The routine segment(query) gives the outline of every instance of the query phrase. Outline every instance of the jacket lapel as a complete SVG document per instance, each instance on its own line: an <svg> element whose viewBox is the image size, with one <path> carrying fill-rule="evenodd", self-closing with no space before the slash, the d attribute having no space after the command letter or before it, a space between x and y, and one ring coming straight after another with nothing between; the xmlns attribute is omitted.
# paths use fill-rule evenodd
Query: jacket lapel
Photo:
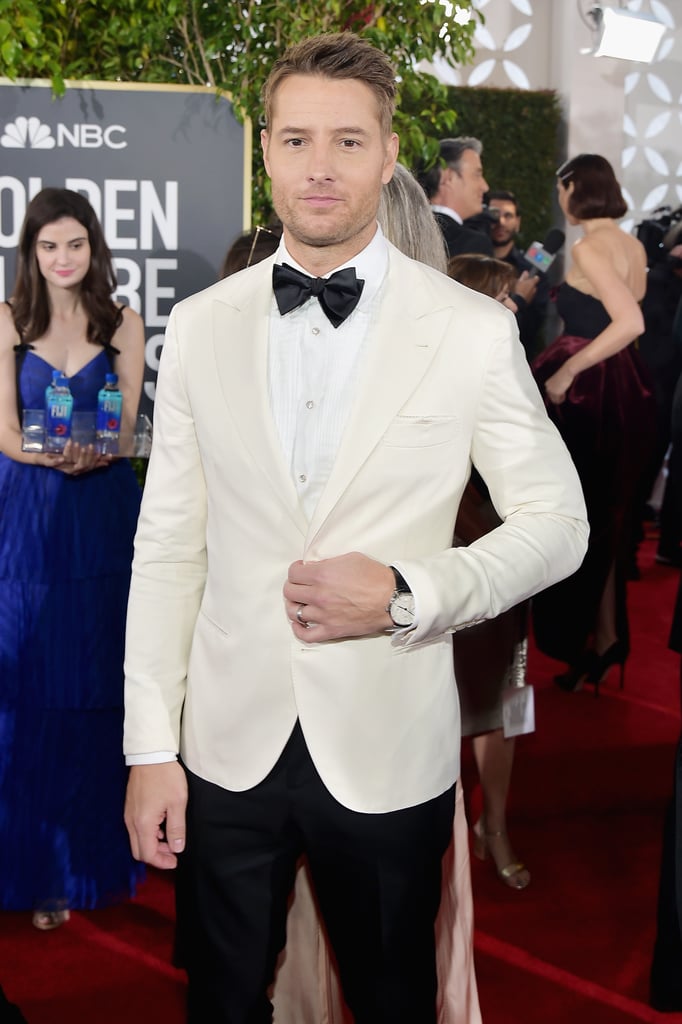
<svg viewBox="0 0 682 1024"><path fill-rule="evenodd" d="M452 316L452 301L444 303L440 292L441 308L434 308L433 297L426 294L416 295L414 272L405 269L413 265L391 246L389 274L377 319L375 334L365 352L359 386L333 469L311 521L306 542L311 543L341 496L378 443L389 425L418 386L436 354Z"/></svg>
<svg viewBox="0 0 682 1024"><path fill-rule="evenodd" d="M273 256L257 265L244 279L239 289L232 288L224 297L217 296L213 303L212 320L213 337L220 384L228 409L245 447L259 467L273 495L280 501L309 544L387 429L422 380L438 350L452 319L452 295L444 299L444 291L425 289L416 294L413 264L390 245L389 271L373 337L364 354L361 375L349 420L331 473L309 525L283 455L269 403L267 363Z"/></svg>
<svg viewBox="0 0 682 1024"><path fill-rule="evenodd" d="M225 299L215 298L212 313L213 340L220 384L229 411L243 444L262 473L277 500L283 504L299 530L305 535L308 524L284 458L269 403L267 357L272 290L269 285L274 257L257 265L245 278L236 296L233 288Z"/></svg>

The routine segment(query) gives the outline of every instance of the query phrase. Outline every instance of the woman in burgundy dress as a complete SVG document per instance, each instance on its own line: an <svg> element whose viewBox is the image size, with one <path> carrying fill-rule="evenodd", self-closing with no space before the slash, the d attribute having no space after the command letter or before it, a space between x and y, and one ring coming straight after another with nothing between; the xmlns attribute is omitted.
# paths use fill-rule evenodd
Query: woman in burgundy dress
<svg viewBox="0 0 682 1024"><path fill-rule="evenodd" d="M568 579L539 594L532 602L536 643L544 653L568 664L566 670L555 678L558 685L567 690L577 689L585 680L597 686L615 663L621 667L621 685L629 646L625 586L631 516L636 485L653 439L654 403L633 343L644 328L640 304L646 290L646 258L643 244L620 229L617 222L627 208L610 163L598 154L582 154L566 162L557 173L558 201L570 224L580 226L584 234L571 246L572 264L557 297L565 332L537 358L532 366L550 414L570 450L583 486L591 530L588 551L581 568Z"/></svg>

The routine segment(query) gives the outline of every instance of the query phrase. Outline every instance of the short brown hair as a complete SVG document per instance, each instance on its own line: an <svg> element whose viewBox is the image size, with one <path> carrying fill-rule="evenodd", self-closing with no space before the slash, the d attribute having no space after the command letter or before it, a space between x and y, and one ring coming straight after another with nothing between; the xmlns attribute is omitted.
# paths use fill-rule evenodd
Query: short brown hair
<svg viewBox="0 0 682 1024"><path fill-rule="evenodd" d="M492 200L503 201L513 204L515 211L515 216L520 216L520 206L518 198L516 196L512 191L500 189L498 190L490 190L485 197L485 202L489 205Z"/></svg>
<svg viewBox="0 0 682 1024"><path fill-rule="evenodd" d="M275 63L263 87L262 96L266 128L271 126L274 96L278 87L284 79L292 75L316 75L333 79L349 79L361 81L375 94L379 109L379 118L383 134L387 136L391 133L396 97L395 71L388 58L380 51L365 40L350 32L317 35L292 45Z"/></svg>
<svg viewBox="0 0 682 1024"><path fill-rule="evenodd" d="M557 171L557 178L566 189L570 182L574 182L574 188L568 199L568 212L578 220L589 220L603 217L617 219L622 218L628 209L612 167L608 160L597 154L580 154L564 163Z"/></svg>
<svg viewBox="0 0 682 1024"><path fill-rule="evenodd" d="M454 255L448 262L447 272L448 276L474 290L495 298L506 288L512 293L516 278L516 273L513 267L507 262L479 253Z"/></svg>

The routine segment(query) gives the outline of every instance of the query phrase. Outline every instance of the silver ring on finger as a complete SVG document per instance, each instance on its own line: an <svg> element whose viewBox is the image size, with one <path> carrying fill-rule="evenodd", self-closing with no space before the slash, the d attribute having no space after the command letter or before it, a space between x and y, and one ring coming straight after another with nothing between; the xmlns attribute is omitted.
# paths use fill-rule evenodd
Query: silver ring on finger
<svg viewBox="0 0 682 1024"><path fill-rule="evenodd" d="M302 617L302 611L306 604L299 604L296 611L296 618L299 623L306 628L309 626L309 622Z"/></svg>

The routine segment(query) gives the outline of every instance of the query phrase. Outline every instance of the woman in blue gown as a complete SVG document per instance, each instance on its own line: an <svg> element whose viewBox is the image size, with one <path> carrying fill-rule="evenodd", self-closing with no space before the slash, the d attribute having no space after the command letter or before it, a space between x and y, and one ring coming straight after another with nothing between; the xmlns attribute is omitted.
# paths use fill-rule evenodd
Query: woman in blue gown
<svg viewBox="0 0 682 1024"><path fill-rule="evenodd" d="M556 424L574 460L584 492L590 527L589 547L582 566L574 575L537 595L532 602L535 639L542 652L567 663L567 670L554 677L561 688L574 691L586 680L597 687L612 666L619 664L622 678L629 647L626 601L626 574L631 554L632 518L638 482L649 458L654 438L655 408L653 397L633 343L645 326L640 306L646 287L646 253L640 241L622 231L617 222L627 208L610 163L598 154L582 154L566 162L557 172L558 201L570 224L580 226L584 234L572 245L572 265L559 291L558 306L565 332L533 362L533 371L545 397L548 413Z"/></svg>
<svg viewBox="0 0 682 1024"><path fill-rule="evenodd" d="M69 441L61 454L22 451L21 410L44 407L44 394L55 368L67 376L76 412L94 412L106 372L116 372L123 397L122 430L133 432L141 390L144 361L144 335L141 317L111 300L115 282L110 254L94 211L84 197L67 189L42 190L28 206L17 253L17 279L11 302L0 305L0 735L0 909L33 911L36 928L54 928L68 918L68 908L89 909L132 895L141 870L130 856L122 815L126 777L121 750L124 628L133 538L141 495L129 461L96 454L93 448Z"/></svg>

